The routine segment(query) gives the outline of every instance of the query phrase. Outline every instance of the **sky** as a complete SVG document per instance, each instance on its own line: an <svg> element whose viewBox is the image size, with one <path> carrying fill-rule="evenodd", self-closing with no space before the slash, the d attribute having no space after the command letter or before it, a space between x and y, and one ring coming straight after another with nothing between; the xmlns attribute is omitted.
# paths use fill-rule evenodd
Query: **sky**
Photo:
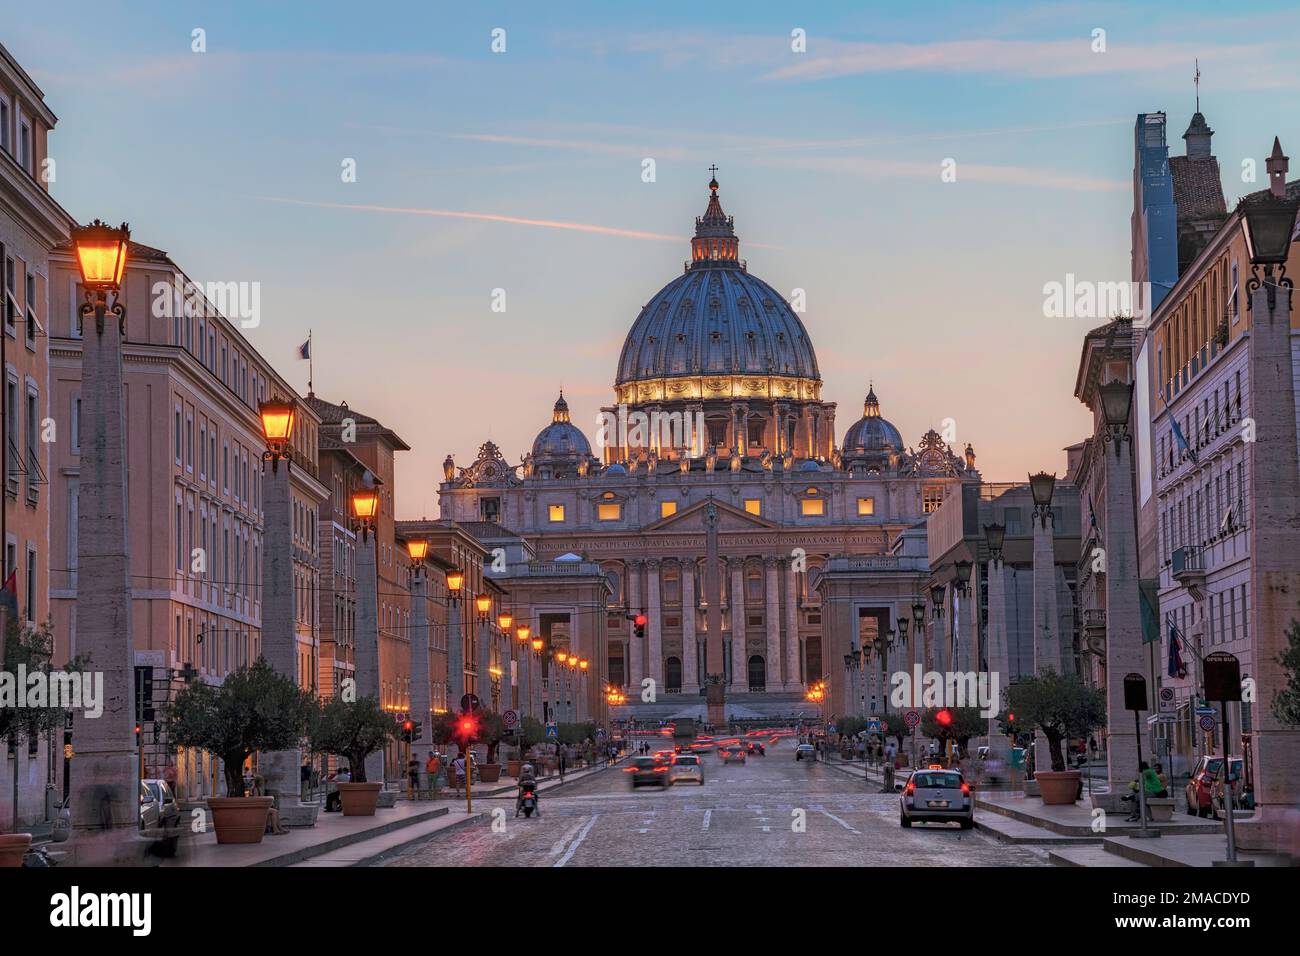
<svg viewBox="0 0 1300 956"><path fill-rule="evenodd" d="M15 5L6 0L2 41L41 87L59 122L51 137L55 196L77 220L130 221L135 240L164 249L197 282L259 282L262 321L245 334L293 386L306 392L308 368L296 348L312 333L315 393L378 417L413 447L397 459L397 514L433 517L446 453L467 466L488 437L515 463L531 446L562 386L575 422L594 440L597 410L609 402L621 343L643 304L681 272L713 163L751 271L788 297L801 288L827 400L836 402L839 438L858 417L869 382L909 445L950 418L958 449L973 442L985 480L1016 480L1041 468L1065 472L1064 448L1090 433L1090 415L1072 395L1083 334L1109 317L1045 318L1045 283L1129 280L1133 123L1138 112L1166 111L1173 156L1195 107L1195 70L1229 202L1263 184L1242 182L1243 161L1262 163L1274 136L1299 149L1300 13L1291 2L1013 3L740 3L571 4L58 2Z"/></svg>

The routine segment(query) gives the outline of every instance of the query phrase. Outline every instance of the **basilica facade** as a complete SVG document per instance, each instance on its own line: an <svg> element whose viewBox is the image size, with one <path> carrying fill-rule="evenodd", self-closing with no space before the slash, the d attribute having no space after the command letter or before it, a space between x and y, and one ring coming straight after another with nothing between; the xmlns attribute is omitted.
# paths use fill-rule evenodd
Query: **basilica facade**
<svg viewBox="0 0 1300 956"><path fill-rule="evenodd" d="M870 386L860 416L837 438L835 405L824 401L814 346L804 324L784 296L747 270L731 218L723 213L715 178L704 215L697 219L686 269L649 300L631 326L614 373L614 402L593 419L595 443L573 421L562 393L528 454L511 464L491 441L463 468L448 455L439 491L442 517L475 531L512 556L497 566L505 588L539 568L555 582L546 607L515 607L517 620L572 615L572 623L556 629L567 641L583 622L602 678L610 685L639 689L648 677L669 694L702 695L706 675L721 675L729 705L801 697L807 685L828 675L863 636L838 631L822 580L836 559L878 558L857 568L876 568L892 599L867 617L884 630L909 611L928 574L923 558L899 563L908 537L960 484L980 482L971 445L956 453L931 429L909 447ZM564 562L601 576L604 585L562 611ZM706 568L706 517L715 519L718 574ZM638 612L648 617L641 638L627 617ZM916 569L901 586L896 571L905 565ZM716 621L722 640L709 642L709 621Z"/></svg>

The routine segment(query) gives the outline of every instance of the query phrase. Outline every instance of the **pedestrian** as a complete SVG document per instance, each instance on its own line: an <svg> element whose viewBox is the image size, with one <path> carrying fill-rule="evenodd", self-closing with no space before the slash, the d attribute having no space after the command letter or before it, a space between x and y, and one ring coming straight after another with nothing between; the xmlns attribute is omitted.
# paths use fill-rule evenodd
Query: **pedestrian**
<svg viewBox="0 0 1300 956"><path fill-rule="evenodd" d="M437 777L441 769L441 763L435 751L429 750L425 766L425 770L429 785L429 798L433 799L436 793Z"/></svg>
<svg viewBox="0 0 1300 956"><path fill-rule="evenodd" d="M419 763L418 758L412 756L408 763L408 773L410 797L413 800L418 799L420 787L419 786Z"/></svg>
<svg viewBox="0 0 1300 956"><path fill-rule="evenodd" d="M562 783L566 772L566 748L560 747L557 754L557 761L558 773Z"/></svg>
<svg viewBox="0 0 1300 956"><path fill-rule="evenodd" d="M453 762L453 772L456 779L455 784L458 794L462 786L466 771L466 761L464 751L461 751Z"/></svg>
<svg viewBox="0 0 1300 956"><path fill-rule="evenodd" d="M305 795L310 790L310 786L312 773L312 766L309 758L305 758L300 769L300 792Z"/></svg>

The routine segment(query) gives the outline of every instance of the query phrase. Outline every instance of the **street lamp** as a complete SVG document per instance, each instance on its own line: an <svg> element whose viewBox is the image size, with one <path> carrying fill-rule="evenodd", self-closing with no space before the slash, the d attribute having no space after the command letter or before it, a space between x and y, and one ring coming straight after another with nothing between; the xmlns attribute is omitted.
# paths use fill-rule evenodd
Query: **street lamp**
<svg viewBox="0 0 1300 956"><path fill-rule="evenodd" d="M954 561L954 567L956 578L957 588L963 594L968 593L968 588L973 566L971 561Z"/></svg>
<svg viewBox="0 0 1300 956"><path fill-rule="evenodd" d="M1252 276L1247 285L1248 293L1252 293L1261 285L1258 267L1262 265L1270 310L1274 308L1276 288L1280 285L1290 290L1291 282L1285 276L1285 265L1295 233L1296 216L1300 206L1300 197L1288 198L1285 180L1290 159L1282 153L1279 140L1275 137L1272 153L1266 162L1270 183L1270 190L1242 198L1237 206L1243 220L1249 258L1252 265ZM1277 281L1273 281L1275 267L1278 272Z"/></svg>
<svg viewBox="0 0 1300 956"><path fill-rule="evenodd" d="M513 625L513 615L507 611L501 611L498 615L498 626L502 632L508 633Z"/></svg>
<svg viewBox="0 0 1300 956"><path fill-rule="evenodd" d="M121 335L125 336L125 307L117 300L128 258L130 230L126 222L116 229L97 220L89 225L73 227L71 233L87 301L81 308L81 315L93 313L96 318L96 332L102 334L105 314L110 310L119 317ZM109 307L108 294L114 295L114 304Z"/></svg>
<svg viewBox="0 0 1300 956"><path fill-rule="evenodd" d="M465 575L460 569L451 569L446 574L446 582L448 590L456 595L463 587Z"/></svg>
<svg viewBox="0 0 1300 956"><path fill-rule="evenodd" d="M421 539L408 539L406 543L409 557L417 564L424 561L428 553L429 547L429 541Z"/></svg>
<svg viewBox="0 0 1300 956"><path fill-rule="evenodd" d="M930 586L930 594L935 618L942 618L942 606L946 589L945 585L939 584Z"/></svg>
<svg viewBox="0 0 1300 956"><path fill-rule="evenodd" d="M475 601L476 609L480 615L485 616L488 614L491 604L491 596L485 592L476 596Z"/></svg>
<svg viewBox="0 0 1300 956"><path fill-rule="evenodd" d="M263 455L263 460L271 462L273 473L280 460L289 459L289 448L296 417L296 402L289 400L270 399L259 403L259 411L267 450Z"/></svg>
<svg viewBox="0 0 1300 956"><path fill-rule="evenodd" d="M904 616L900 616L897 621L897 625L900 641L902 645L907 646L909 633L910 619Z"/></svg>
<svg viewBox="0 0 1300 956"><path fill-rule="evenodd" d="M1132 400L1133 386L1120 380L1114 380L1099 387L1105 428L1104 441L1115 443L1117 457L1120 453L1120 443L1129 440L1128 424Z"/></svg>
<svg viewBox="0 0 1300 956"><path fill-rule="evenodd" d="M353 491L351 497L351 508L353 517L360 525L364 534L374 530L376 517L378 513L379 503L379 494L377 488L372 485L361 487ZM374 478L374 484L379 484L379 479Z"/></svg>
<svg viewBox="0 0 1300 956"><path fill-rule="evenodd" d="M986 540L992 560L996 561L1001 560L1003 549L1006 529L1004 525L994 523L984 526Z"/></svg>
<svg viewBox="0 0 1300 956"><path fill-rule="evenodd" d="M1051 506L1056 478L1055 473L1049 474L1044 471L1029 475L1029 480L1034 506L1034 515L1045 529L1051 517Z"/></svg>

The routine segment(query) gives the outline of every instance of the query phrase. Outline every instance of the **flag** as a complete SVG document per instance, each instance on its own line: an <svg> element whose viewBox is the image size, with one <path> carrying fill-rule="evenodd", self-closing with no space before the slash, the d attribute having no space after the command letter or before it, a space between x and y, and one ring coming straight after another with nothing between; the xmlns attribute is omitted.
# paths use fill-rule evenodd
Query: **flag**
<svg viewBox="0 0 1300 956"><path fill-rule="evenodd" d="M299 347L299 358L302 360L311 360L311 339L309 338Z"/></svg>
<svg viewBox="0 0 1300 956"><path fill-rule="evenodd" d="M1171 416L1171 421L1175 442L1181 453L1193 462L1197 462L1198 458L1197 454L1188 444L1176 419Z"/></svg>
<svg viewBox="0 0 1300 956"><path fill-rule="evenodd" d="M6 579L3 586L0 590L0 608L8 609L16 620L18 616L17 581L17 572L16 567Z"/></svg>
<svg viewBox="0 0 1300 956"><path fill-rule="evenodd" d="M1187 669L1181 654L1181 632L1171 617L1168 622L1169 626L1169 650L1167 670L1168 676L1182 679L1187 676Z"/></svg>

